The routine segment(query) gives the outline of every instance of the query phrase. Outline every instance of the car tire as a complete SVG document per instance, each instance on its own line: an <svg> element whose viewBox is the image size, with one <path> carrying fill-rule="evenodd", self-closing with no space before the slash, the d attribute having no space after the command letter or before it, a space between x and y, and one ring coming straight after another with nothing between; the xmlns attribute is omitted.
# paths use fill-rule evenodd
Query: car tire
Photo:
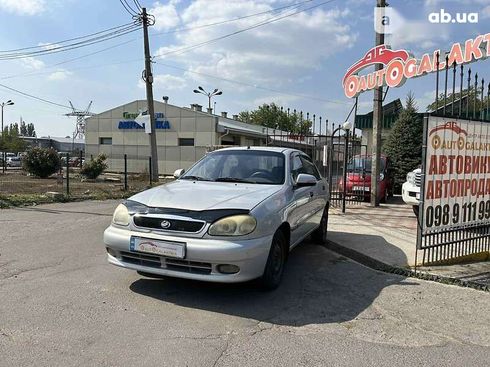
<svg viewBox="0 0 490 367"><path fill-rule="evenodd" d="M281 281L284 269L286 257L286 250L285 250L287 246L285 236L279 229L275 234L272 241L267 261L264 272L262 276L259 281L260 287L266 290L271 290L276 289L279 285Z"/></svg>
<svg viewBox="0 0 490 367"><path fill-rule="evenodd" d="M167 277L163 275L149 273L141 271L137 271L137 275L138 274L145 277L157 279L163 279Z"/></svg>
<svg viewBox="0 0 490 367"><path fill-rule="evenodd" d="M328 217L329 205L328 203L323 212L322 218L321 219L320 226L313 232L312 237L315 242L321 245L326 243L327 241L327 237Z"/></svg>
<svg viewBox="0 0 490 367"><path fill-rule="evenodd" d="M414 213L417 218L419 217L419 206L417 205L413 205L412 208Z"/></svg>

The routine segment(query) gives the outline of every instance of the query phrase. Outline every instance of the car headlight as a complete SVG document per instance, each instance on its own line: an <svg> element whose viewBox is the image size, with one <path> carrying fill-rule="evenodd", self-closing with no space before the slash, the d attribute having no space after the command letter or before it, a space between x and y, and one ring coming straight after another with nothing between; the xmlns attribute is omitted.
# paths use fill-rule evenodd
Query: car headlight
<svg viewBox="0 0 490 367"><path fill-rule="evenodd" d="M383 181L385 177L384 173L380 173L380 181Z"/></svg>
<svg viewBox="0 0 490 367"><path fill-rule="evenodd" d="M127 200L123 203L118 205L118 206L114 212L113 217L113 223L117 225L125 226L129 225L131 215L138 214L143 214L148 213L148 207L142 204L135 201Z"/></svg>
<svg viewBox="0 0 490 367"><path fill-rule="evenodd" d="M113 220L112 218L113 223L119 225L124 226L128 226L129 224L130 218L128 208L123 204L119 204L115 210L113 216Z"/></svg>
<svg viewBox="0 0 490 367"><path fill-rule="evenodd" d="M246 235L254 231L257 223L254 217L247 215L236 215L234 216L226 217L217 221L211 225L208 231L208 234L214 236L237 236Z"/></svg>

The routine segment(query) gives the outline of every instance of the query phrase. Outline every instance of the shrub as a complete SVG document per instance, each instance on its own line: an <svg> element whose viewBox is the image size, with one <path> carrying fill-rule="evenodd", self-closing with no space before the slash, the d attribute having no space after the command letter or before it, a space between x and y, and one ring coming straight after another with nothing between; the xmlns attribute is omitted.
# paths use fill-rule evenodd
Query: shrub
<svg viewBox="0 0 490 367"><path fill-rule="evenodd" d="M96 158L92 158L84 164L80 172L84 176L89 179L96 179L108 166L106 162L107 156L101 152Z"/></svg>
<svg viewBox="0 0 490 367"><path fill-rule="evenodd" d="M60 158L58 154L54 149L50 148L44 148L36 147L29 150L24 157L23 162L23 166L26 171L32 174L41 178L45 178L51 175L59 170L61 166L61 162Z"/></svg>

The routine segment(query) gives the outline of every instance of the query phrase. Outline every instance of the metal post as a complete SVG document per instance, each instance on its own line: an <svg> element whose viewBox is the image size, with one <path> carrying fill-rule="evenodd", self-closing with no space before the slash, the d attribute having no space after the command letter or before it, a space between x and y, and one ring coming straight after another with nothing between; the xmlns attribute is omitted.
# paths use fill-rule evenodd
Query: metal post
<svg viewBox="0 0 490 367"><path fill-rule="evenodd" d="M152 85L153 81L153 77L151 69L151 61L148 31L149 19L145 8L142 8L142 15L144 39L145 65L145 78L147 102L148 106L148 111L150 118L151 131L149 135L151 156L152 158L152 167L150 176L154 181L158 181L158 165L157 148L155 124L155 117Z"/></svg>
<svg viewBox="0 0 490 367"><path fill-rule="evenodd" d="M69 176L69 162L70 156L68 152L66 155L66 195L68 196L70 195L69 184L70 179Z"/></svg>
<svg viewBox="0 0 490 367"><path fill-rule="evenodd" d="M463 85L464 71L464 67L462 63L460 70L460 86L459 105L459 111L458 116L461 117L462 115L462 111L463 103L462 105L463 95Z"/></svg>
<svg viewBox="0 0 490 367"><path fill-rule="evenodd" d="M449 57L450 56L446 55L445 60L445 83L444 98L444 102L443 113L445 117L446 115L447 95L448 80L448 76L449 64L448 66Z"/></svg>
<svg viewBox="0 0 490 367"><path fill-rule="evenodd" d="M377 194L378 190L378 180L380 172L381 156L381 143L382 125L383 115L382 111L383 91L383 87L381 86L374 90L373 107L373 136L372 159L372 175L375 179L371 179L371 196L370 201L372 206L377 207L379 206L379 199ZM384 34L380 33L376 33L375 42L376 46L384 44ZM383 9L386 5L386 0L377 0L377 7L382 7ZM375 65L375 71L379 71L383 69L383 65L379 63Z"/></svg>
<svg viewBox="0 0 490 367"><path fill-rule="evenodd" d="M349 143L349 130L345 130L345 146L344 150L343 171L343 187L342 208L342 213L345 213L346 207L346 197L347 189L346 191L347 179L347 163L348 159Z"/></svg>
<svg viewBox="0 0 490 367"><path fill-rule="evenodd" d="M479 113L480 120L484 120L486 116L485 115L484 106L483 108L484 98L484 80L482 77L481 88L481 100L480 104Z"/></svg>
<svg viewBox="0 0 490 367"><path fill-rule="evenodd" d="M124 190L127 191L128 189L128 178L127 161L127 154L124 154Z"/></svg>
<svg viewBox="0 0 490 367"><path fill-rule="evenodd" d="M466 118L469 118L470 97L471 85L471 69L469 69L468 72L468 80L467 78L468 86L467 94L466 109Z"/></svg>
<svg viewBox="0 0 490 367"><path fill-rule="evenodd" d="M438 51L436 54L436 93L435 97L436 107L436 112L438 111L439 107L438 103L439 101L439 75L440 59L440 55Z"/></svg>
<svg viewBox="0 0 490 367"><path fill-rule="evenodd" d="M456 75L456 63L454 60L453 65L453 76L452 93L452 108L451 115L454 116L454 109L455 99Z"/></svg>
<svg viewBox="0 0 490 367"><path fill-rule="evenodd" d="M477 118L476 117L477 102L478 88L478 73L475 73L475 82L474 93L473 110L473 119Z"/></svg>
<svg viewBox="0 0 490 367"><path fill-rule="evenodd" d="M81 169L83 165L82 166L83 152L81 149L79 152L79 165Z"/></svg>
<svg viewBox="0 0 490 367"><path fill-rule="evenodd" d="M152 158L150 155L149 160L149 183L151 187L152 184Z"/></svg>

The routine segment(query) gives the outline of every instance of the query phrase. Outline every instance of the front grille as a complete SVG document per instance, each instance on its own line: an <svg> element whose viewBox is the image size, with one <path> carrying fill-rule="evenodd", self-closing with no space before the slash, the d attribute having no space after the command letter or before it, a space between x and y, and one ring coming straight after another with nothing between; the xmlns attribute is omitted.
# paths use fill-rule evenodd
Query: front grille
<svg viewBox="0 0 490 367"><path fill-rule="evenodd" d="M191 221L172 219L142 216L134 216L134 224L139 227L155 229L168 231L191 232L199 232L204 226L206 222L198 221ZM162 221L170 222L170 226L167 228L162 228Z"/></svg>
<svg viewBox="0 0 490 367"><path fill-rule="evenodd" d="M421 173L417 172L416 174L415 172L415 185L418 187L422 186L421 185Z"/></svg>
<svg viewBox="0 0 490 367"><path fill-rule="evenodd" d="M209 263L186 260L166 257L162 257L144 254L137 252L121 252L121 258L123 262L155 268L161 268L181 272L206 275L211 273L212 269L212 265Z"/></svg>

